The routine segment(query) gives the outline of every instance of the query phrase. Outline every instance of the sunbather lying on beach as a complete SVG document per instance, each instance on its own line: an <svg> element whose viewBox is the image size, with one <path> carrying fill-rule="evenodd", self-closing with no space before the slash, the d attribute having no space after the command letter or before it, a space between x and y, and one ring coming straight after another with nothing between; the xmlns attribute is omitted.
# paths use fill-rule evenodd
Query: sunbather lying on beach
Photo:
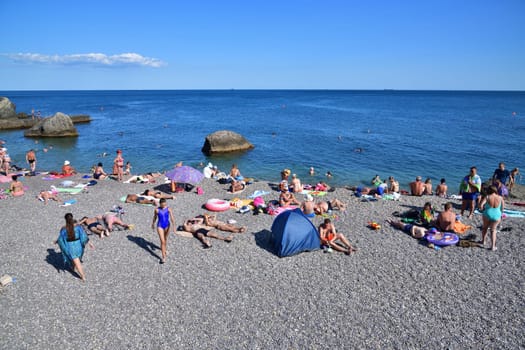
<svg viewBox="0 0 525 350"><path fill-rule="evenodd" d="M37 199L43 201L46 205L49 200L53 200L59 202L60 200L57 192L50 190L46 191L41 191L37 197Z"/></svg>
<svg viewBox="0 0 525 350"><path fill-rule="evenodd" d="M241 192L245 189L246 185L244 181L242 181L232 180L229 191L232 193L237 193Z"/></svg>
<svg viewBox="0 0 525 350"><path fill-rule="evenodd" d="M418 239L422 238L426 235L428 231L426 228L418 226L411 224L406 224L401 221L394 221L390 219L389 219L385 221L395 228L399 229L409 234L413 237Z"/></svg>
<svg viewBox="0 0 525 350"><path fill-rule="evenodd" d="M126 196L125 203L150 204L158 206L159 200L153 197L147 196L142 196L135 194L129 194Z"/></svg>
<svg viewBox="0 0 525 350"><path fill-rule="evenodd" d="M207 228L207 227L204 223L204 217L196 217L191 219L186 220L182 226L184 231L192 233L195 237L201 241L205 248L211 248L211 243L208 238L213 238L227 242L231 242L233 239L233 235L231 235L224 237Z"/></svg>
<svg viewBox="0 0 525 350"><path fill-rule="evenodd" d="M242 233L246 232L246 227L239 227L232 224L225 223L217 220L215 215L203 214L204 220L204 224L207 226L213 227L219 230L227 232L238 233Z"/></svg>
<svg viewBox="0 0 525 350"><path fill-rule="evenodd" d="M78 223L80 225L85 225L89 231L90 231L100 236L100 238L103 238L104 236L108 237L109 236L109 232L99 220L102 220L102 216L90 217L92 218L84 216Z"/></svg>
<svg viewBox="0 0 525 350"><path fill-rule="evenodd" d="M142 194L144 196L149 196L154 197L158 199L164 198L165 199L175 199L175 196L166 194L161 192L162 191L155 191L150 189L146 189Z"/></svg>
<svg viewBox="0 0 525 350"><path fill-rule="evenodd" d="M134 225L124 223L118 216L118 214L113 212L106 212L102 217L107 226L109 231L112 232L114 227L112 226L117 225L124 228L125 229L132 229Z"/></svg>
<svg viewBox="0 0 525 350"><path fill-rule="evenodd" d="M322 215L322 214L330 212L335 209L340 209L338 210L344 211L346 210L346 206L343 202L335 198L330 201L322 201L315 204L314 209L315 213L318 215Z"/></svg>
<svg viewBox="0 0 525 350"><path fill-rule="evenodd" d="M164 174L158 173L153 173L149 172L149 173L138 175L131 176L128 180L124 181L124 183L155 183L157 179L163 175Z"/></svg>
<svg viewBox="0 0 525 350"><path fill-rule="evenodd" d="M331 248L338 251L342 252L348 255L357 250L352 246L346 237L342 234L337 232L334 225L332 224L330 219L327 218L319 227L319 231L321 242L321 244L326 245ZM339 241L343 242L344 246L342 246L335 241Z"/></svg>

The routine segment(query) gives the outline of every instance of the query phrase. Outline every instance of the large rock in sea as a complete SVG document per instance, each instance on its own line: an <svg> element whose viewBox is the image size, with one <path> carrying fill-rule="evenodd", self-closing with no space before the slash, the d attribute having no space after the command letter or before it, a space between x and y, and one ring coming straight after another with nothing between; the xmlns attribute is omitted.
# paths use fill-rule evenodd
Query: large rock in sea
<svg viewBox="0 0 525 350"><path fill-rule="evenodd" d="M15 104L11 102L8 98L4 97L0 97L0 119L16 118L17 117L16 112L16 108Z"/></svg>
<svg viewBox="0 0 525 350"><path fill-rule="evenodd" d="M254 148L254 145L249 142L241 135L232 131L224 130L220 130L206 136L205 142L202 148L202 152L208 155L219 153L225 153L229 152L242 151Z"/></svg>
<svg viewBox="0 0 525 350"><path fill-rule="evenodd" d="M63 113L59 112L53 116L42 120L32 127L24 132L24 136L29 137L67 137L78 136L78 132L73 123L71 117Z"/></svg>

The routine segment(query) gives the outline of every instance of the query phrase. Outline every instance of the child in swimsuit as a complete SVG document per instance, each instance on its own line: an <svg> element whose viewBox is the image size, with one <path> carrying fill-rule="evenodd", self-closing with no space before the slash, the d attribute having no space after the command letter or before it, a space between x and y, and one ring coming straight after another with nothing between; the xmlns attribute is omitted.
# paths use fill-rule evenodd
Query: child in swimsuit
<svg viewBox="0 0 525 350"><path fill-rule="evenodd" d="M162 257L160 261L161 264L164 264L166 259L167 241L170 228L170 224L173 224L173 230L175 233L175 222L172 211L167 205L166 199L162 198L159 202L159 207L155 209L153 219L152 225L152 229L155 229L155 222L157 222L157 231L161 244L161 249Z"/></svg>

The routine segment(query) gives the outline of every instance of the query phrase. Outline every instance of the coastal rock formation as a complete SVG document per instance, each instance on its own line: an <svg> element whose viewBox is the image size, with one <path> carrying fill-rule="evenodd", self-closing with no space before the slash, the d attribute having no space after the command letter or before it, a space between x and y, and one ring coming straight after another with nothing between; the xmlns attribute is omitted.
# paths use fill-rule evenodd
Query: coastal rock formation
<svg viewBox="0 0 525 350"><path fill-rule="evenodd" d="M249 142L241 135L232 131L224 130L220 130L206 136L204 144L202 148L202 152L208 155L218 153L225 153L229 152L242 151L254 148L254 145Z"/></svg>
<svg viewBox="0 0 525 350"><path fill-rule="evenodd" d="M78 132L73 123L71 117L58 111L54 116L42 120L28 130L24 132L24 136L29 137L65 137L78 136Z"/></svg>
<svg viewBox="0 0 525 350"><path fill-rule="evenodd" d="M0 119L16 118L16 108L15 104L11 102L8 98L4 97L0 97Z"/></svg>

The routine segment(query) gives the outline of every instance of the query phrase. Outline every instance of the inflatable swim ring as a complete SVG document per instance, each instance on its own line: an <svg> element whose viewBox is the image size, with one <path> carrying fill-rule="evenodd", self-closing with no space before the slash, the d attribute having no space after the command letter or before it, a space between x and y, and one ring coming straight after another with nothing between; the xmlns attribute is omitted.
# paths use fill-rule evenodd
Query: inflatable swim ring
<svg viewBox="0 0 525 350"><path fill-rule="evenodd" d="M429 233L425 236L426 240L430 243L433 243L434 245L443 246L454 245L458 243L459 239L459 238L456 234L447 232L437 232L433 233Z"/></svg>
<svg viewBox="0 0 525 350"><path fill-rule="evenodd" d="M205 205L206 209L207 209L211 211L225 211L229 209L230 209L230 204L228 201L217 199L209 199L206 203Z"/></svg>

